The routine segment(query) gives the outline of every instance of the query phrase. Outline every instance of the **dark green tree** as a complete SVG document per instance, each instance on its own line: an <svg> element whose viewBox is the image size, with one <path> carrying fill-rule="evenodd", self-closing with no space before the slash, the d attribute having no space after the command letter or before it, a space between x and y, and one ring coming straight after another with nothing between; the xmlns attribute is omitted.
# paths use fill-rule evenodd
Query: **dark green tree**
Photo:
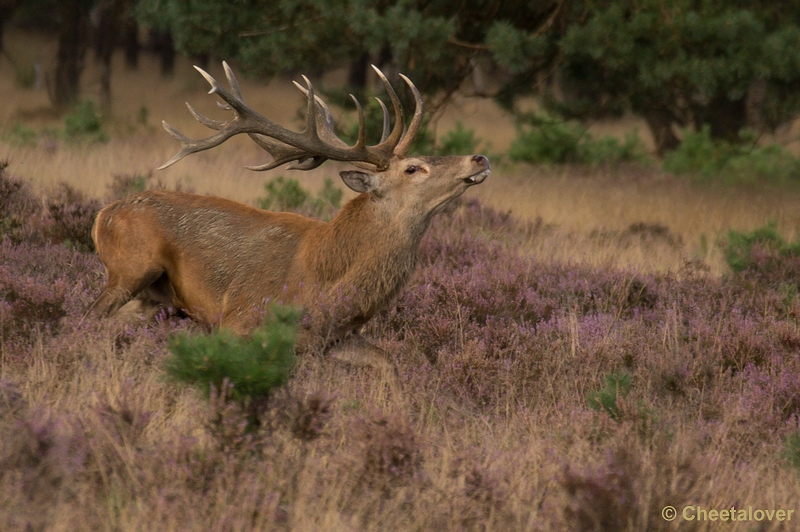
<svg viewBox="0 0 800 532"><path fill-rule="evenodd" d="M337 67L349 67L352 89L363 88L369 63L373 63L385 69L390 76L398 70L409 75L427 96L428 109L434 110L452 94L472 72L477 58L488 55L488 48L484 41L492 20L500 16L512 19L522 10L529 18L533 9L521 1L446 1L295 0L276 2L269 0L235 0L228 2L213 0L140 0L138 7L139 20L143 23L171 33L178 49L188 54L211 53L219 59L237 59L241 67L253 74L266 76L282 73L299 71L313 75ZM543 7L530 23L532 28L548 14ZM546 6L554 5L555 1L540 2Z"/></svg>
<svg viewBox="0 0 800 532"><path fill-rule="evenodd" d="M800 108L800 3L775 0L748 2L741 0L603 0L463 1L427 0L231 0L139 0L138 11L141 22L172 32L177 48L189 54L211 54L219 58L237 59L243 68L255 74L266 75L301 70L312 74L349 64L352 84L363 85L368 62L410 75L426 95L429 108L435 109L453 93L480 63L488 67L498 101L513 111L520 95L540 94L551 110L568 117L587 118L630 111L646 119L661 153L678 145L678 128L710 125L713 138L733 138L744 125L768 130L792 118Z"/></svg>
<svg viewBox="0 0 800 532"><path fill-rule="evenodd" d="M676 128L710 125L712 137L733 139L745 125L761 129L772 129L792 118L800 108L800 4L775 0L755 2L712 0L678 0L667 2L656 0L602 0L577 4L566 2L562 8L562 31L532 32L521 27L515 22L495 22L488 41L496 60L514 74L515 80L547 75L558 83L546 85L545 96L551 107L570 117L589 117L629 110L645 119L655 139L660 153L677 146ZM515 96L535 85L516 84L505 89ZM550 55L550 44L555 42L556 56Z"/></svg>

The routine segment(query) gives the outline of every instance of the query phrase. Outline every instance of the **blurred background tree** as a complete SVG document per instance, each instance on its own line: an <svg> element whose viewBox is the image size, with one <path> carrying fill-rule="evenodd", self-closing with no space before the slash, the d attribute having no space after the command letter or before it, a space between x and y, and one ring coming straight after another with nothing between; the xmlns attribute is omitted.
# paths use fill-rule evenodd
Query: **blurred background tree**
<svg viewBox="0 0 800 532"><path fill-rule="evenodd" d="M568 29L558 43L561 56L557 72L563 98L550 97L551 105L569 116L586 117L629 110L645 119L654 137L659 154L678 145L676 127L690 127L696 130L709 123L712 138L734 140L744 126L760 130L771 130L794 117L800 107L800 3L777 0L746 2L739 0L675 0L667 3L657 0L608 0L585 4L583 13L571 20Z"/></svg>
<svg viewBox="0 0 800 532"><path fill-rule="evenodd" d="M492 19L505 11L510 17L521 2L427 2L344 0L295 0L276 2L268 0L237 0L230 2L211 0L184 1L180 0L139 0L137 12L142 23L170 32L179 50L192 56L238 59L242 68L254 75L265 76L300 71L318 79L321 73L335 67L347 66L350 89L357 93L365 89L370 63L385 69L391 79L399 70L410 76L422 91L429 96L429 108L435 109L457 89L474 68L473 58L488 52L482 41Z"/></svg>
<svg viewBox="0 0 800 532"><path fill-rule="evenodd" d="M18 2L17 0L0 0L0 54L4 51L3 47L4 29L6 24L13 14L17 6Z"/></svg>
<svg viewBox="0 0 800 532"><path fill-rule="evenodd" d="M698 131L708 123L712 139L735 140L743 126L766 132L794 118L800 109L800 3L775 0L748 2L741 0L591 0L484 0L480 1L410 0L69 0L0 0L0 28L13 10L56 26L61 37L52 97L57 106L71 105L77 97L77 76L88 40L89 15L91 11L97 56L110 70L110 50L125 43L129 65L136 65L138 23L150 29L151 48L162 54L162 72L171 72L175 48L204 66L210 58L236 60L240 69L257 76L304 72L317 79L322 72L345 66L348 70L348 90L358 94L366 88L370 62L382 67L391 78L401 71L410 76L425 94L429 110L436 112L468 78L476 95L494 97L504 108L518 114L520 97L537 95L548 112L564 118L592 119L632 112L646 120L660 155L678 145L681 127Z"/></svg>
<svg viewBox="0 0 800 532"><path fill-rule="evenodd" d="M53 105L60 110L67 110L76 104L80 95L80 87L79 83L86 51L90 41L90 24L89 15L95 3L94 0L29 0L22 2L8 2L10 8L7 17L13 13L21 25L32 28L56 32L58 36L58 45L55 72L48 76L47 85Z"/></svg>
<svg viewBox="0 0 800 532"><path fill-rule="evenodd" d="M101 96L104 104L108 104L111 97L111 60L114 50L121 45L125 50L126 64L134 69L137 64L139 47L137 22L133 15L133 8L138 0L28 0L24 2L16 0L0 0L0 38L5 21L14 19L21 26L40 31L55 32L58 36L58 44L55 70L47 76L46 83L53 105L60 110L70 110L80 99L80 79L83 69L87 50L93 45L96 60L101 63Z"/></svg>
<svg viewBox="0 0 800 532"><path fill-rule="evenodd" d="M712 138L734 138L744 126L768 131L793 118L800 107L800 3L771 0L756 2L712 0L703 1L613 0L582 2L567 0L449 2L445 1L289 0L285 1L241 0L222 2L215 0L139 0L138 11L141 21L171 31L178 48L186 53L238 58L249 72L264 75L297 70L317 72L349 64L351 86L364 86L369 62L408 73L433 100L433 109L445 101L479 65L485 65L499 84L494 96L512 112L520 95L541 95L547 108L565 117L588 118L632 112L646 120L660 154L679 145L677 128L710 125Z"/></svg>

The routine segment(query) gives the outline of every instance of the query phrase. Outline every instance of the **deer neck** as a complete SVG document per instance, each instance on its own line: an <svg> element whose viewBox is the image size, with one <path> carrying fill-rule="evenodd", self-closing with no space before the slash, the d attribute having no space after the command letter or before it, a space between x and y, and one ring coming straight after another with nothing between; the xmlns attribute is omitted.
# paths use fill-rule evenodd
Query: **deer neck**
<svg viewBox="0 0 800 532"><path fill-rule="evenodd" d="M335 218L320 228L319 244L314 254L315 269L326 277L325 281L335 281L354 269L396 269L395 274L406 278L414 268L421 239L427 226L428 218L417 216L409 211L363 194L346 204Z"/></svg>

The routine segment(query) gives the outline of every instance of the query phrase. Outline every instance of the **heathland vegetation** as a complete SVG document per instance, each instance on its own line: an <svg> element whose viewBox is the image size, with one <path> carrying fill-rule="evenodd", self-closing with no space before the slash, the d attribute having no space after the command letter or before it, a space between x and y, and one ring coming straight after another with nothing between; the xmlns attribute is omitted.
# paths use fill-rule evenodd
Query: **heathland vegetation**
<svg viewBox="0 0 800 532"><path fill-rule="evenodd" d="M110 108L84 104L59 116L44 111L47 96L0 75L0 88L8 105L0 108L0 481L0 530L709 530L721 523L682 519L681 508L800 510L800 271L798 162L792 150L748 134L722 140L701 129L683 134L684 143L663 160L654 156L650 135L610 136L611 126L590 128L541 113L527 114L516 124L496 108L457 97L429 134L428 151L489 151L495 168L489 180L431 223L414 278L390 308L369 322L362 333L387 352L397 372L352 367L323 356L293 356L295 313L287 308L250 338L232 338L165 311L153 323L129 324L82 318L105 281L89 235L94 215L103 204L141 189L165 186L223 195L255 205L328 217L346 200L326 166L309 174L259 177L238 169L260 153L245 143L232 143L156 175L150 171L175 151L166 134L151 123L163 118L191 134L196 131L181 102L201 103L205 90L180 59L174 79L161 80L145 56L137 74L115 69L118 92ZM264 88L252 81L253 107L283 123L291 123L301 99L283 78ZM767 520L722 523L726 530L794 530L795 521ZM666 505L679 509L675 523L662 519ZM87 69L84 85L92 87L95 71Z"/></svg>

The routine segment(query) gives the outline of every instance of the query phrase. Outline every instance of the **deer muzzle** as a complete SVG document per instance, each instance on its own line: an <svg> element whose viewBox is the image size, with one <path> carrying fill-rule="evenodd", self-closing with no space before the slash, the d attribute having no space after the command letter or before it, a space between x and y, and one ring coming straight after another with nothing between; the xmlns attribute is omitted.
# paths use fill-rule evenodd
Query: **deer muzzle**
<svg viewBox="0 0 800 532"><path fill-rule="evenodd" d="M488 158L482 155L474 155L472 158L472 162L481 169L462 180L469 185L481 184L489 175L491 170L491 166Z"/></svg>

